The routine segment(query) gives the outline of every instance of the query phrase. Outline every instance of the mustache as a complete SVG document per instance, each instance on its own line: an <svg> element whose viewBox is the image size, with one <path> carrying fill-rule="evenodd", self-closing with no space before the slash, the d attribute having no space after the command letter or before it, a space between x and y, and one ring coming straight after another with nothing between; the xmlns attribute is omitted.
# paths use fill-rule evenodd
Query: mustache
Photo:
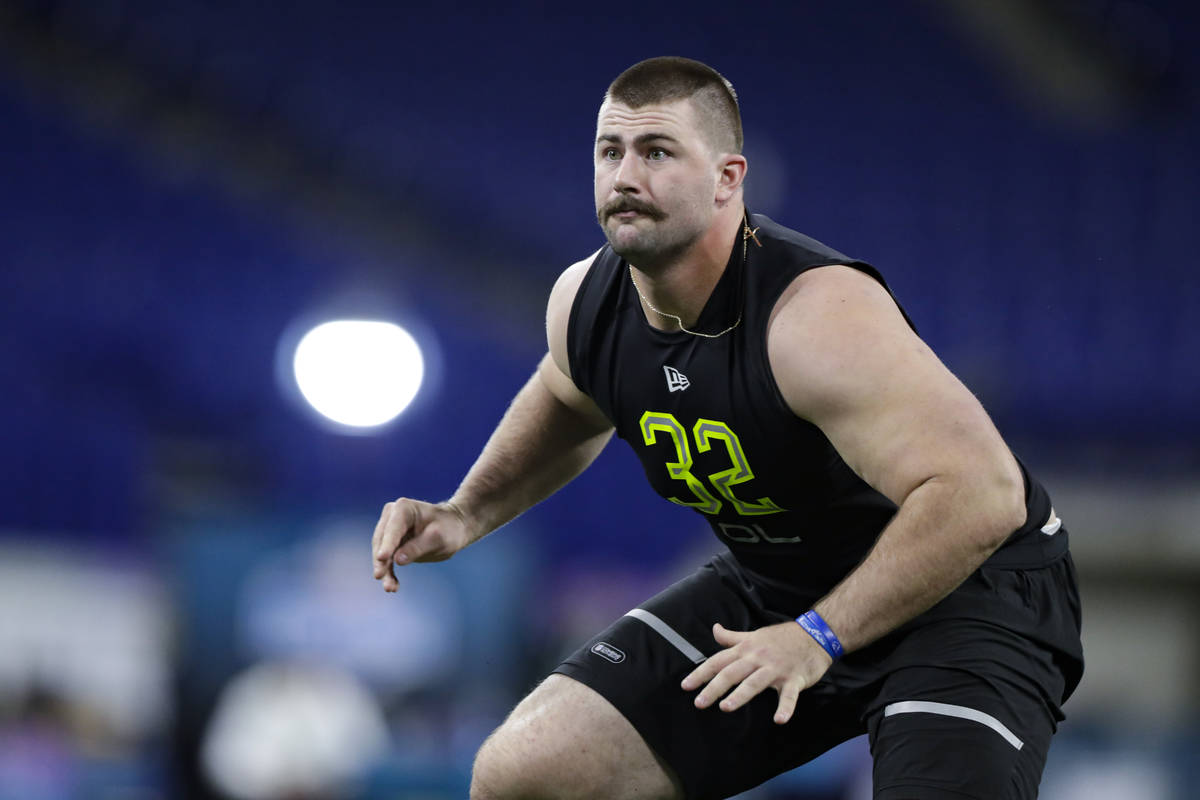
<svg viewBox="0 0 1200 800"><path fill-rule="evenodd" d="M663 220L667 215L655 206L632 197L621 197L604 206L601 210L600 216L606 220L614 214L630 211L637 212L655 220Z"/></svg>

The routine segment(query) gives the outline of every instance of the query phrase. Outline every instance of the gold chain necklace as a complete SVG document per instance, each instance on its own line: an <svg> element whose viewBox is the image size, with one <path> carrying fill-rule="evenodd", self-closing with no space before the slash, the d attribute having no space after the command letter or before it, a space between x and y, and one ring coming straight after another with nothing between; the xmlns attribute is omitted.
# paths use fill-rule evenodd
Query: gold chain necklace
<svg viewBox="0 0 1200 800"><path fill-rule="evenodd" d="M641 291L633 274L633 266L629 264L629 272L631 281L640 300L652 311L660 316L674 320L682 332L699 337L714 339L723 336L736 328L742 320L743 309L739 307L739 314L734 323L725 329L715 334L704 333L687 329L679 316L657 309L646 297ZM744 220L742 236L743 242L743 281L747 263L748 249L748 240L753 238L758 247L762 246L756 236L758 228L751 229L748 222L748 216L744 216Z"/></svg>

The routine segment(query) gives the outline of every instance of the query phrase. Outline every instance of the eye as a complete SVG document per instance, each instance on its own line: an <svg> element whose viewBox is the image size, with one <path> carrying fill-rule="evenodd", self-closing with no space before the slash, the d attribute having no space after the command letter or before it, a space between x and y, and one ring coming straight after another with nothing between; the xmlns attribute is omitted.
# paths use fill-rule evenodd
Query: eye
<svg viewBox="0 0 1200 800"><path fill-rule="evenodd" d="M661 161L665 160L670 156L669 152L662 148L652 148L647 153L647 158L652 161Z"/></svg>
<svg viewBox="0 0 1200 800"><path fill-rule="evenodd" d="M601 150L601 158L606 161L614 161L619 160L620 154L616 147L609 147Z"/></svg>

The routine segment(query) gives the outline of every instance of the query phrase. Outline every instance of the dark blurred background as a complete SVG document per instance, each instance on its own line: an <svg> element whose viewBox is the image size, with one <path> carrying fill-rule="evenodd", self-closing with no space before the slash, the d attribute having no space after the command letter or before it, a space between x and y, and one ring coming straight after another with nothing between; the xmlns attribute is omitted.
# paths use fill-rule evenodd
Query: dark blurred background
<svg viewBox="0 0 1200 800"><path fill-rule="evenodd" d="M1200 224L1200 6L1184 0L904 0L894 3L431 4L206 0L0 0L0 398L0 662L0 800L203 798L464 798L472 755L485 734L562 655L716 547L702 520L655 497L619 441L573 486L450 562L403 570L401 593L386 597L370 577L369 538L381 504L401 494L437 500L449 495L544 349L544 301L557 272L603 242L592 211L590 145L603 88L627 65L653 55L680 54L710 62L736 85L744 110L750 207L880 267L931 345L981 398L1008 440L1047 485L1071 532L1084 590L1088 670L1052 751L1041 795L1052 800L1183 800L1200 780L1200 445L1200 288L1193 249ZM424 381L413 404L389 425L359 432L320 422L295 391L290 351L305 328L334 318L391 321L410 331L425 354ZM860 739L747 795L760 800L869 797L869 758Z"/></svg>

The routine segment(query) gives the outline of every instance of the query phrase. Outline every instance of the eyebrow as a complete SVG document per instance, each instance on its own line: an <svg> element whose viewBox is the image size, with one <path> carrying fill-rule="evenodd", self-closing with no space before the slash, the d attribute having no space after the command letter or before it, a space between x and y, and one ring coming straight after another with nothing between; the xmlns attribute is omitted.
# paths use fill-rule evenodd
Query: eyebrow
<svg viewBox="0 0 1200 800"><path fill-rule="evenodd" d="M633 140L633 144L637 146L646 144L652 141L661 140L672 142L678 144L679 140L665 133L650 132L638 136ZM603 142L622 143L622 138L615 134L602 134L597 137L597 143Z"/></svg>

